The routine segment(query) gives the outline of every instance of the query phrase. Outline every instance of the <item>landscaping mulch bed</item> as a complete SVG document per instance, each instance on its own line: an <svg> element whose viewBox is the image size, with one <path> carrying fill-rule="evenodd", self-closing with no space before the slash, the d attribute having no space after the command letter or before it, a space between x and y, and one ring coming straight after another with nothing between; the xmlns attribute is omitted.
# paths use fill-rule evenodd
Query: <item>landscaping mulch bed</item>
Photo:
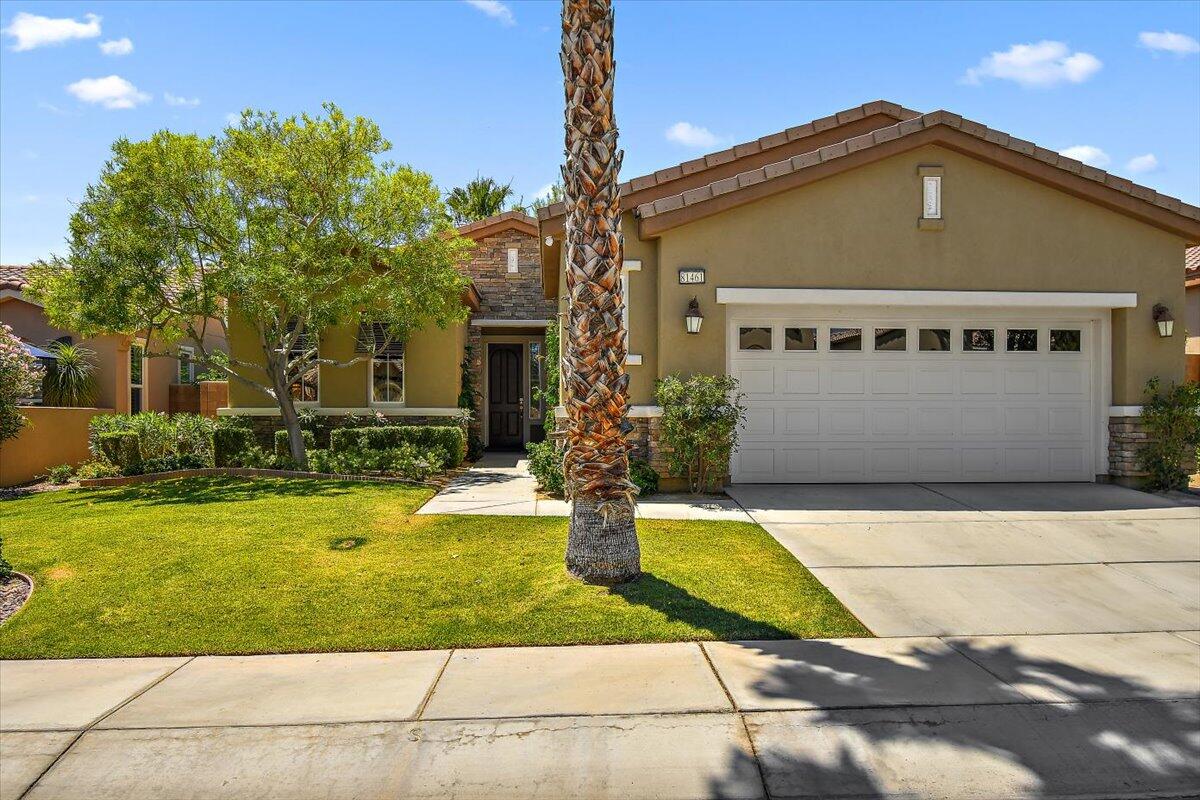
<svg viewBox="0 0 1200 800"><path fill-rule="evenodd" d="M18 611L26 601L32 592L33 587L31 579L20 573L14 573L8 580L0 584L0 623L2 623Z"/></svg>

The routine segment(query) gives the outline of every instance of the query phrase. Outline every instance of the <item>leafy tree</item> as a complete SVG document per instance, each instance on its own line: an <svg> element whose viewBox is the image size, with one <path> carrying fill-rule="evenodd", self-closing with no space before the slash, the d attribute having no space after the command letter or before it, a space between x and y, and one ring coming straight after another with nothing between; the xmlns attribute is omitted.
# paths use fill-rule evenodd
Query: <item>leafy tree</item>
<svg viewBox="0 0 1200 800"><path fill-rule="evenodd" d="M47 405L67 407L86 407L95 403L99 393L99 388L94 360L95 352L83 345L58 342L49 348L56 358L49 364L42 381L42 402Z"/></svg>
<svg viewBox="0 0 1200 800"><path fill-rule="evenodd" d="M30 283L54 324L86 334L114 332L142 335L165 356L170 343L188 337L207 367L270 397L278 404L293 459L301 466L308 464L291 387L320 364L342 368L371 358L368 352L342 362L319 355L321 334L334 325L362 321L384 325L374 347L385 347L429 323L444 325L466 316L460 295L466 283L456 270L471 244L456 234L431 177L409 167L374 160L392 147L372 120L346 117L336 106L327 103L324 116L279 118L275 113L247 111L217 138L160 131L145 141L117 140L111 157L71 218L68 254L37 265ZM208 325L226 326L232 313L252 331L254 353L222 360L206 347L204 335Z"/></svg>
<svg viewBox="0 0 1200 800"><path fill-rule="evenodd" d="M568 209L565 222L567 314L564 328L565 344L561 375L563 398L568 417L564 469L567 495L573 501L565 566L571 574L589 582L620 583L640 576L640 551L634 517L635 486L629 478L628 378L624 365L627 350L620 276L622 265L621 215L618 176L622 158L613 111L613 13L611 0L563 0L561 54L565 94L565 161L562 171Z"/></svg>
<svg viewBox="0 0 1200 800"><path fill-rule="evenodd" d="M656 383L656 401L663 409L660 432L661 440L668 454L668 461L671 473L687 477L689 490L695 493L719 489L737 441L737 431L745 413L737 380L729 376L694 375L685 379L677 375L669 375Z"/></svg>
<svg viewBox="0 0 1200 800"><path fill-rule="evenodd" d="M565 199L563 184L559 182L556 182L551 184L546 192L534 199L530 205L531 209L535 214L538 209L552 205Z"/></svg>
<svg viewBox="0 0 1200 800"><path fill-rule="evenodd" d="M41 375L40 365L26 350L8 324L0 322L0 443L15 437L26 424L26 420L19 410L18 401L33 395L37 390Z"/></svg>
<svg viewBox="0 0 1200 800"><path fill-rule="evenodd" d="M462 187L456 187L447 194L446 203L453 213L455 225L461 225L489 217L504 210L504 205L513 194L511 181L507 184L500 184L492 178L477 176Z"/></svg>

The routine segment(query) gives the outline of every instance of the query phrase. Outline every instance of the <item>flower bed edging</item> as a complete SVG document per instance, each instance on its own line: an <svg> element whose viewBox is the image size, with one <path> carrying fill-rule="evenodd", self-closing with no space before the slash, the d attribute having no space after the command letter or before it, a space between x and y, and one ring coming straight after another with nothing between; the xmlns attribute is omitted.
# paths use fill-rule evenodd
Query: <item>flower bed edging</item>
<svg viewBox="0 0 1200 800"><path fill-rule="evenodd" d="M0 605L0 624L4 623L22 609L29 601L35 588L35 584L31 576L20 572L13 571L11 581L22 583L26 586L26 590L23 596L15 606Z"/></svg>
<svg viewBox="0 0 1200 800"><path fill-rule="evenodd" d="M386 476L336 474L286 470L243 468L200 468L198 469L184 469L130 476L85 479L79 480L79 485L84 488L117 487L166 480L195 477L243 477L247 478L262 477L310 479L362 482L395 483L425 487L435 487L433 483Z"/></svg>

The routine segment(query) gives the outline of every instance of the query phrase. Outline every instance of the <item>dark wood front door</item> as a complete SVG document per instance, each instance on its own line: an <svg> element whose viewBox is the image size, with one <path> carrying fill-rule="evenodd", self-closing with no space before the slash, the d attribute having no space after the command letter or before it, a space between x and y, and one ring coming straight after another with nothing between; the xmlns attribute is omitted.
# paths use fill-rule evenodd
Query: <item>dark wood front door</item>
<svg viewBox="0 0 1200 800"><path fill-rule="evenodd" d="M522 344L489 344L488 349L488 390L489 448L519 448L523 443L524 412L522 370Z"/></svg>

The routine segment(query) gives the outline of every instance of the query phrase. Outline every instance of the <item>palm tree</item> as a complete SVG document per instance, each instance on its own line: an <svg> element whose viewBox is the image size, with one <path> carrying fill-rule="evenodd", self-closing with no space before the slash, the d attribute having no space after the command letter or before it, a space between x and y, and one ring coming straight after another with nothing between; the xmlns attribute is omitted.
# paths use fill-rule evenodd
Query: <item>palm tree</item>
<svg viewBox="0 0 1200 800"><path fill-rule="evenodd" d="M505 203L512 194L511 182L503 185L491 178L478 175L463 187L456 187L448 193L446 201L453 214L456 226L489 217L502 211Z"/></svg>
<svg viewBox="0 0 1200 800"><path fill-rule="evenodd" d="M567 307L562 385L567 413L567 449L564 462L567 495L573 502L566 556L567 571L589 582L617 583L636 579L640 573L640 554L634 518L635 487L629 479L628 377L625 372L626 336L622 320L623 298L621 288L622 248L618 176L623 154L617 148L618 131L613 112L613 16L611 0L563 0L563 28L561 56L565 82L565 162L562 171L567 212L565 226Z"/></svg>

